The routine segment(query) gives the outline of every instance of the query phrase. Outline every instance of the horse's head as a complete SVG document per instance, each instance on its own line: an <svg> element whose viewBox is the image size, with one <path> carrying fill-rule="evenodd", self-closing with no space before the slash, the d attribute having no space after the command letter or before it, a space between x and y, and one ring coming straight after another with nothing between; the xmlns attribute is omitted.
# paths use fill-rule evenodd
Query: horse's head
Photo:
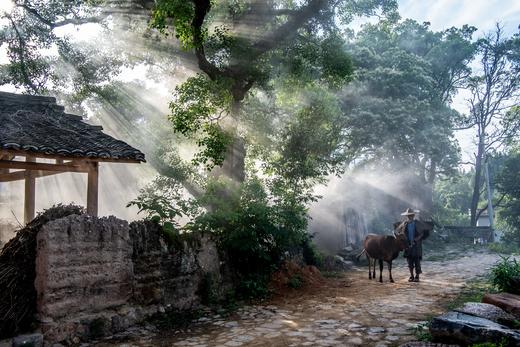
<svg viewBox="0 0 520 347"><path fill-rule="evenodd" d="M394 231L394 235L396 239L400 250L405 250L407 247L408 249L408 241L406 236L404 232L402 232Z"/></svg>

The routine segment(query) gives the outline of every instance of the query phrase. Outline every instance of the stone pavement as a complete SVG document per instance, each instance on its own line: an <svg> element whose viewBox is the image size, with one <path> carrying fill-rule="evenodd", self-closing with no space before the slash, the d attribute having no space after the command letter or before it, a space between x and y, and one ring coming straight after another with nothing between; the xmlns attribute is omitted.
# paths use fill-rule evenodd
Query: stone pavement
<svg viewBox="0 0 520 347"><path fill-rule="evenodd" d="M389 283L386 267L383 274L384 284L368 279L367 268L357 268L347 273L341 278L329 279L320 287L302 294L273 299L264 305L254 305L242 307L229 317L224 318L219 315L201 318L188 331L180 332L164 332L151 334L115 345L122 346L193 346L199 347L224 346L395 346L415 339L414 327L428 318L443 312L442 304L446 303L460 291L468 280L485 274L494 263L500 258L496 255L483 252L470 256L442 262L423 262L423 276L420 283L409 283L407 270L402 258L395 264L393 273L396 283Z"/></svg>

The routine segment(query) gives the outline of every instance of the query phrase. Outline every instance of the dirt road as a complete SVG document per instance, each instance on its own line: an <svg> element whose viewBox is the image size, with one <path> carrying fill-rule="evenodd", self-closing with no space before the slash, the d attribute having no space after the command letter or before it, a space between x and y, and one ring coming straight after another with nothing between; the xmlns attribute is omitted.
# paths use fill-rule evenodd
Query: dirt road
<svg viewBox="0 0 520 347"><path fill-rule="evenodd" d="M442 305L450 301L472 279L487 273L490 267L500 258L496 255L483 252L471 256L447 261L423 262L423 276L420 283L409 283L407 270L402 259L395 264L393 273L396 283L388 283L388 274L385 268L383 284L369 279L366 268L357 268L340 278L329 279L321 286L300 295L274 299L265 305L245 306L231 316L224 319L218 315L201 319L187 332L147 336L119 345L124 346L323 346L395 346L414 339L414 327L428 318L443 311Z"/></svg>

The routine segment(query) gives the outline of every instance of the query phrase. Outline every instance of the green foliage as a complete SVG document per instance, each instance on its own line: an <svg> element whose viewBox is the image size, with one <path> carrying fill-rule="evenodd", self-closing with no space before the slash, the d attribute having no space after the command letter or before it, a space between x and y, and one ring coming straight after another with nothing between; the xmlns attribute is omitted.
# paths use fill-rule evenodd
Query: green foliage
<svg viewBox="0 0 520 347"><path fill-rule="evenodd" d="M175 88L175 98L169 105L171 112L169 118L173 125L174 130L186 136L196 135L198 137L197 144L201 149L196 155L193 162L203 164L209 169L216 165L222 165L228 147L232 142L232 135L218 125L218 121L227 116L231 110L232 96L229 90L229 80L223 79L214 81L200 74L198 74Z"/></svg>
<svg viewBox="0 0 520 347"><path fill-rule="evenodd" d="M209 211L197 217L190 228L211 231L220 236L220 247L225 249L239 278L238 294L246 297L267 294L266 286L270 275L282 260L286 252L301 244L306 236L307 221L305 211L298 205L292 205L287 196L276 196L266 189L263 183L258 179L250 179L234 190L224 189L225 185L222 181L214 181L209 184L205 196L200 199L200 203L211 207Z"/></svg>
<svg viewBox="0 0 520 347"><path fill-rule="evenodd" d="M491 270L491 282L498 290L508 292L514 294L520 294L520 263L516 259L512 259L508 257L502 257L501 261L496 264Z"/></svg>
<svg viewBox="0 0 520 347"><path fill-rule="evenodd" d="M194 47L194 34L192 26L192 22L195 12L194 6L191 1L179 0L157 0L155 3L150 26L157 29L163 34L167 36L172 32L179 41L184 49L190 49Z"/></svg>
<svg viewBox="0 0 520 347"><path fill-rule="evenodd" d="M343 105L344 112L349 115L346 119L349 143L352 147L365 154L365 158L374 161L393 170L402 170L404 162L422 181L432 183L441 172L446 175L453 173L458 161L459 149L453 138L453 125L458 113L449 107L450 96L454 93L467 72L467 63L472 57L472 46L465 29L442 32L432 32L427 23L420 24L412 20L397 23L384 22L364 27L349 46L349 52L352 56L356 70L357 81L347 88ZM452 54L451 47L456 43L469 48L459 51L465 54ZM450 76L440 80L440 76Z"/></svg>
<svg viewBox="0 0 520 347"><path fill-rule="evenodd" d="M515 254L519 255L520 253L520 246L517 244L509 242L505 241L507 242L502 242L498 243L498 242L489 243L488 245L488 249L493 252L501 254Z"/></svg>
<svg viewBox="0 0 520 347"><path fill-rule="evenodd" d="M459 174L446 179L437 181L435 185L433 200L434 200L434 219L442 225L458 225L460 226L469 225L469 218L468 211L470 207L472 188L472 172L468 173L459 173Z"/></svg>
<svg viewBox="0 0 520 347"><path fill-rule="evenodd" d="M304 279L299 275L293 275L289 280L287 284L290 288L297 289L301 288L302 287L304 283Z"/></svg>
<svg viewBox="0 0 520 347"><path fill-rule="evenodd" d="M497 176L495 181L497 190L505 196L505 202L499 213L500 218L504 220L506 224L506 229L504 235L504 241L520 248L520 182L518 179L518 174L520 171L520 150L513 150L506 158L500 171Z"/></svg>
<svg viewBox="0 0 520 347"><path fill-rule="evenodd" d="M428 321L423 323L419 323L413 328L414 330L414 334L416 338L419 341L430 342L434 339L433 338L429 330L430 325L432 321Z"/></svg>
<svg viewBox="0 0 520 347"><path fill-rule="evenodd" d="M310 265L318 267L322 264L323 258L322 254L319 251L316 246L312 241L313 240L309 237L303 241L302 248L302 254L304 261L307 265Z"/></svg>
<svg viewBox="0 0 520 347"><path fill-rule="evenodd" d="M468 302L481 302L483 297L486 293L493 292L493 289L489 283L485 279L481 278L476 278L478 279L470 281L467 286L453 299L445 306L446 310L453 310L462 306Z"/></svg>
<svg viewBox="0 0 520 347"><path fill-rule="evenodd" d="M500 342L488 342L473 344L469 346L471 347L506 347L508 344L508 340L505 336L504 338L502 338Z"/></svg>
<svg viewBox="0 0 520 347"><path fill-rule="evenodd" d="M154 181L142 190L137 198L128 203L127 207L131 206L135 206L139 208L139 212L145 212L147 219L154 221L160 224L164 232L169 236L174 236L171 234L178 234L181 228L178 222L178 218L188 217L192 217L200 213L200 208L195 200L186 198L186 194L181 183L175 179L162 176L157 176Z"/></svg>

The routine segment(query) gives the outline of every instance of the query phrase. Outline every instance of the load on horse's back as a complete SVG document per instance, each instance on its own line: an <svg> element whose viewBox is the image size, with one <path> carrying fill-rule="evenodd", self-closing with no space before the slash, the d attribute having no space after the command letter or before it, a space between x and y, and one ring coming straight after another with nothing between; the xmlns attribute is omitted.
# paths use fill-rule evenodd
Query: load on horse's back
<svg viewBox="0 0 520 347"><path fill-rule="evenodd" d="M427 239L430 235L434 227L434 222L430 221L426 221L416 220L420 229L422 229L423 233L423 235L422 240L423 240ZM394 231L398 232L397 228L398 228L405 222L401 221L400 221L398 222L393 223Z"/></svg>

